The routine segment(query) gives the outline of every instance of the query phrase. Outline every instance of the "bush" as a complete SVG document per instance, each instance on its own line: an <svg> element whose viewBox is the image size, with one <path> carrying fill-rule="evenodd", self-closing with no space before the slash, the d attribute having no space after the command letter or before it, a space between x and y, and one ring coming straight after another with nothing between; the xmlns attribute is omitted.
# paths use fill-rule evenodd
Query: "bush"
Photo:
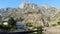
<svg viewBox="0 0 60 34"><path fill-rule="evenodd" d="M58 25L60 25L60 22L58 22Z"/></svg>
<svg viewBox="0 0 60 34"><path fill-rule="evenodd" d="M52 24L52 26L58 26L56 24Z"/></svg>
<svg viewBox="0 0 60 34"><path fill-rule="evenodd" d="M34 26L30 23L26 23L26 26L30 27Z"/></svg>

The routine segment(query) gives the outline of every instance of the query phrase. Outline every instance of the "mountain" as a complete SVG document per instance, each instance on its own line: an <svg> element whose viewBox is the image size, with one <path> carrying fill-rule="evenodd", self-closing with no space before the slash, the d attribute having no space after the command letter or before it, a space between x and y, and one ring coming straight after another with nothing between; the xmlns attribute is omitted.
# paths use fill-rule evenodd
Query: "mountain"
<svg viewBox="0 0 60 34"><path fill-rule="evenodd" d="M46 4L42 5L38 5L33 3L24 2L16 8L1 8L0 10L0 14L3 14L1 15L5 18L4 19L8 18L12 16L12 17L20 19L21 16L24 20L21 22L26 23L32 23L33 26L41 26L39 25L46 26L50 26L54 23L55 24L60 21L60 8L53 7Z"/></svg>

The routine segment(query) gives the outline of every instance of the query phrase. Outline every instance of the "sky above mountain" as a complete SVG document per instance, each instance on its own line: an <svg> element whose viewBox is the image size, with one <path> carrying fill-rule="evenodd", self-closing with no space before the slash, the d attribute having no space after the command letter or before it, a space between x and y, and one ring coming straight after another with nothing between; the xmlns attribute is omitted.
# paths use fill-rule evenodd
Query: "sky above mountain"
<svg viewBox="0 0 60 34"><path fill-rule="evenodd" d="M15 8L19 6L20 4L24 2L24 0L0 0L0 8L5 8L10 7ZM60 0L26 0L26 2L29 2L34 3L38 5L47 4L53 6L60 7Z"/></svg>

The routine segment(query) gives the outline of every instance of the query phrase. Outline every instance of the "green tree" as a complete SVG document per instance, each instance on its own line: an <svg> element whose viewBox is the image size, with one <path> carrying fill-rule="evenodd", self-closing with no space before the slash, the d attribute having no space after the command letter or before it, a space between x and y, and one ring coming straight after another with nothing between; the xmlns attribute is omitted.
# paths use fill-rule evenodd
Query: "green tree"
<svg viewBox="0 0 60 34"><path fill-rule="evenodd" d="M16 22L13 17L10 17L8 20L9 25L16 25Z"/></svg>
<svg viewBox="0 0 60 34"><path fill-rule="evenodd" d="M8 25L1 24L0 27L1 30L3 31L7 31L12 29L16 29L16 21L12 18L14 17L10 17L8 21Z"/></svg>
<svg viewBox="0 0 60 34"><path fill-rule="evenodd" d="M13 17L10 17L8 20L9 27L12 27L9 29L16 29L16 19L15 21Z"/></svg>
<svg viewBox="0 0 60 34"><path fill-rule="evenodd" d="M4 32L10 30L11 28L11 26L9 25L5 25L4 24L0 25L1 32L2 31Z"/></svg>

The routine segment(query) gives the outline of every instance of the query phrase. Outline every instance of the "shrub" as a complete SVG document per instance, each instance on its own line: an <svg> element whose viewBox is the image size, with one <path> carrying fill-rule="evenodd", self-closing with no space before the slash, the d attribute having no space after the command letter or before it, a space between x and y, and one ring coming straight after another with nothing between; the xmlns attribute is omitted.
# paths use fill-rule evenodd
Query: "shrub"
<svg viewBox="0 0 60 34"><path fill-rule="evenodd" d="M57 24L52 24L52 26L57 26Z"/></svg>
<svg viewBox="0 0 60 34"><path fill-rule="evenodd" d="M30 27L34 26L30 23L26 23L26 26Z"/></svg>
<svg viewBox="0 0 60 34"><path fill-rule="evenodd" d="M60 25L60 22L58 22L58 25Z"/></svg>

